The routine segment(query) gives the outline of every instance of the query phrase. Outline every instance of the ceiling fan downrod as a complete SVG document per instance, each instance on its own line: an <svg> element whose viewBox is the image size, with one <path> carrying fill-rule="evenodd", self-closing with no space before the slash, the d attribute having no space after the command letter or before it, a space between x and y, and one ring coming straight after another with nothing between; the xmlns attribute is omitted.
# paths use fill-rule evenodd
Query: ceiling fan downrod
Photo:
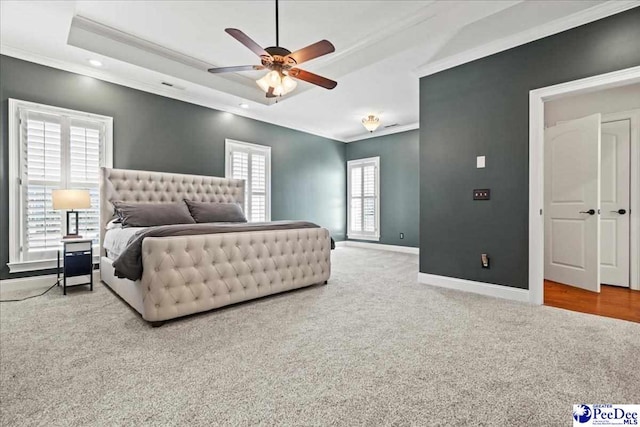
<svg viewBox="0 0 640 427"><path fill-rule="evenodd" d="M279 46L279 17L278 4L278 0L275 0L275 11L276 31L276 46Z"/></svg>

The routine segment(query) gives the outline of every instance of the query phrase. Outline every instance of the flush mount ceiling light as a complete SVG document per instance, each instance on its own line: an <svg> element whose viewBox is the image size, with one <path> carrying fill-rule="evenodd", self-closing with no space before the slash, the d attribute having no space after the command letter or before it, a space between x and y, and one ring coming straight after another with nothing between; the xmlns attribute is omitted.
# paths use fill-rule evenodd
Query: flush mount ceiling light
<svg viewBox="0 0 640 427"><path fill-rule="evenodd" d="M90 64L91 65L95 67L102 67L102 62L96 59L89 59L88 61Z"/></svg>
<svg viewBox="0 0 640 427"><path fill-rule="evenodd" d="M300 64L335 51L334 47L328 40L322 40L292 53L287 49L279 46L278 0L275 3L276 15L276 46L263 48L241 31L234 28L227 28L225 31L260 57L262 65L253 65L213 68L207 70L212 73L217 73L247 71L269 69L268 73L256 82L265 93L267 98L273 98L284 95L294 90L297 85L296 78L327 89L332 89L337 86L337 82L304 70L295 67Z"/></svg>
<svg viewBox="0 0 640 427"><path fill-rule="evenodd" d="M380 119L377 117L373 115L368 115L368 117L362 119L362 123L365 128L370 132L372 132L376 130L380 125Z"/></svg>

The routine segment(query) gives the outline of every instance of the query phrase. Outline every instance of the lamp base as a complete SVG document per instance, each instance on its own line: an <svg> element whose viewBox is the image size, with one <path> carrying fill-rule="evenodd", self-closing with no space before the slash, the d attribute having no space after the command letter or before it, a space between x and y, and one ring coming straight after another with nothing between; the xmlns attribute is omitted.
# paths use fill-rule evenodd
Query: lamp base
<svg viewBox="0 0 640 427"><path fill-rule="evenodd" d="M79 218L78 211L71 210L66 212L66 227L67 235L62 239L77 239L82 237L79 234ZM75 217L75 226L73 229L71 228L72 222L72 217Z"/></svg>

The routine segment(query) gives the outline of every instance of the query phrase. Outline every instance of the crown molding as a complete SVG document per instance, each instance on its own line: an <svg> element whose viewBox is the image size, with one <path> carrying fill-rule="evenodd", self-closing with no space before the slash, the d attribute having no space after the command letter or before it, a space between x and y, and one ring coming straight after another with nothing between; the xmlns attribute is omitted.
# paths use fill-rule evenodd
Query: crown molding
<svg viewBox="0 0 640 427"><path fill-rule="evenodd" d="M612 0L596 6L550 22L510 36L502 38L486 44L434 62L425 64L412 71L418 77L424 77L485 57L549 36L595 21L632 9L640 5L640 0Z"/></svg>
<svg viewBox="0 0 640 427"><path fill-rule="evenodd" d="M379 131L369 132L365 134L359 135L344 139L343 142L348 143L389 135L417 129L419 129L419 122L415 122L407 125L396 126Z"/></svg>
<svg viewBox="0 0 640 427"><path fill-rule="evenodd" d="M159 84L151 84L133 79L116 76L109 71L79 64L69 61L61 60L29 51L13 47L5 44L0 44L0 54L12 57L29 62L93 78L107 82L155 94L170 98L184 101L215 109L236 113L235 111L231 111L226 105L210 100L205 101L196 99L196 96L187 92L178 92L180 89L165 87Z"/></svg>
<svg viewBox="0 0 640 427"><path fill-rule="evenodd" d="M272 100L264 97L264 93L256 88L254 80L240 73L212 74L206 72L207 69L218 66L218 64L210 63L130 34L80 15L75 15L72 19L67 41L67 45L93 52L97 54L164 74L176 78L188 81L195 84L268 106L275 104Z"/></svg>
<svg viewBox="0 0 640 427"><path fill-rule="evenodd" d="M64 61L10 46L5 44L0 44L0 54L26 61L85 76L126 87L193 104L247 118L295 130L345 143L344 139L301 126L291 124L285 121L268 119L262 117L254 111L243 109L218 102L209 97L174 88L172 89L159 84L155 85L128 78L116 76L106 71L68 61Z"/></svg>
<svg viewBox="0 0 640 427"><path fill-rule="evenodd" d="M267 118L253 110L246 110L216 101L213 97L140 81L115 75L105 70L101 70L69 61L64 61L4 44L0 44L0 54L93 78L122 86L213 109L326 138L346 143L399 133L420 128L418 122L386 129L381 131L348 137L339 137L282 120ZM415 77L423 77L542 38L640 6L640 0L613 0L541 26L510 36L435 62L426 64L413 70ZM413 17L410 21L429 18L426 13L419 17Z"/></svg>
<svg viewBox="0 0 640 427"><path fill-rule="evenodd" d="M368 133L348 138L344 138L311 129L279 120L272 121L264 118L252 111L231 106L218 102L207 97L178 89L167 88L159 84L155 85L129 78L118 77L107 71L67 61L61 60L24 50L15 48L5 44L0 44L0 54L26 61L85 76L126 87L193 104L251 119L299 131L344 143L352 142L402 132L419 128L418 122L407 125L399 126L372 133Z"/></svg>
<svg viewBox="0 0 640 427"><path fill-rule="evenodd" d="M321 58L315 59L314 62L318 67L318 71L323 71L324 67L340 61L346 58L357 54L366 49L373 47L379 50L379 45L395 35L412 27L416 26L436 17L443 5L435 1L431 0L414 13L401 19L389 23L383 28L372 29L371 33L359 39L355 44L341 49L328 56Z"/></svg>

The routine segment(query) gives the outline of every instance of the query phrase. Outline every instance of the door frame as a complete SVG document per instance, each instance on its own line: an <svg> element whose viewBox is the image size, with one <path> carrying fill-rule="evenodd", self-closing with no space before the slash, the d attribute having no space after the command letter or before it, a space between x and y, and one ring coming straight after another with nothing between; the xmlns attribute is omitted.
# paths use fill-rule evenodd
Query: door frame
<svg viewBox="0 0 640 427"><path fill-rule="evenodd" d="M528 283L530 303L542 305L544 301L544 174L544 103L569 95L576 95L640 82L640 66L537 89L529 91L529 274ZM631 198L631 246L630 261L640 256L640 200ZM632 171L631 194L637 194L640 189L640 153L638 129L632 126L631 145ZM631 264L631 289L640 290L640 265L636 262Z"/></svg>
<svg viewBox="0 0 640 427"><path fill-rule="evenodd" d="M629 230L630 236L630 252L629 257L630 277L629 288L635 290L640 290L640 199L634 195L640 194L640 108L638 109L606 114L602 114L602 124L606 123L625 120L630 120L630 203L629 208L630 226ZM637 259L639 262L632 262Z"/></svg>

